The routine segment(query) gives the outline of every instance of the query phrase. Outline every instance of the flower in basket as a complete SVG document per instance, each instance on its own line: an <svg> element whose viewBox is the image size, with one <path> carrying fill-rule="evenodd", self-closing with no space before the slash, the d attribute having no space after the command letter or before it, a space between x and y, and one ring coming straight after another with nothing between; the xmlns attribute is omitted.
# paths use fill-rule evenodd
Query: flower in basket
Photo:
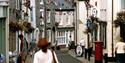
<svg viewBox="0 0 125 63"><path fill-rule="evenodd" d="M25 30L25 28L23 24L23 21L20 21L19 23L18 21L19 29L20 30L22 31Z"/></svg>
<svg viewBox="0 0 125 63"><path fill-rule="evenodd" d="M23 23L23 24L25 28L25 32L27 33L31 33L35 30L34 29L31 25L32 24L26 21L24 22Z"/></svg>
<svg viewBox="0 0 125 63"><path fill-rule="evenodd" d="M16 21L10 21L9 26L10 31L15 32L19 30L18 27L18 25Z"/></svg>

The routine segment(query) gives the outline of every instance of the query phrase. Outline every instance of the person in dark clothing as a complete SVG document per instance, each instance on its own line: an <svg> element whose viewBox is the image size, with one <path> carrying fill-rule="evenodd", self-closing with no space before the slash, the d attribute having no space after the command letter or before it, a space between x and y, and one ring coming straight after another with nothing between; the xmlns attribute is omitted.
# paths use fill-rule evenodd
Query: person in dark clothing
<svg viewBox="0 0 125 63"><path fill-rule="evenodd" d="M92 55L92 50L93 48L92 43L89 43L89 47L87 48L85 48L85 59L88 59L90 62L90 59Z"/></svg>
<svg viewBox="0 0 125 63"><path fill-rule="evenodd" d="M22 52L17 58L17 63L25 63L25 61L22 57Z"/></svg>
<svg viewBox="0 0 125 63"><path fill-rule="evenodd" d="M119 38L119 41L116 43L115 48L116 58L118 63L125 63L125 44L123 38Z"/></svg>
<svg viewBox="0 0 125 63"><path fill-rule="evenodd" d="M88 59L90 62L91 53L91 49L89 48L87 49L85 49L85 59Z"/></svg>

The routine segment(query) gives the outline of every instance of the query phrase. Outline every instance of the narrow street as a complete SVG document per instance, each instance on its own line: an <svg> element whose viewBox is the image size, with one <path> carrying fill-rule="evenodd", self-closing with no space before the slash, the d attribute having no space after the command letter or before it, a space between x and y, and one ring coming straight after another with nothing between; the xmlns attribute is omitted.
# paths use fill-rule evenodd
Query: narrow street
<svg viewBox="0 0 125 63"><path fill-rule="evenodd" d="M40 53L46 52L47 45L48 47L50 49L54 47L56 48L55 52L56 52L59 63L117 63L115 62L121 63L125 63L124 58L125 60L125 0L0 0L0 63L21 63L19 62L26 63L33 63L33 59L35 51L36 53L39 49L46 50ZM51 53L45 54L47 53L43 54L36 54L35 56L39 61L34 62L35 63L43 63L47 61L49 61L47 63L51 62L52 58ZM37 58L37 57L37 56L41 58Z"/></svg>
<svg viewBox="0 0 125 63"><path fill-rule="evenodd" d="M82 62L78 60L75 58L74 58L68 54L68 51L64 50L60 51L57 51L57 53L56 51L58 59L60 63L82 63Z"/></svg>

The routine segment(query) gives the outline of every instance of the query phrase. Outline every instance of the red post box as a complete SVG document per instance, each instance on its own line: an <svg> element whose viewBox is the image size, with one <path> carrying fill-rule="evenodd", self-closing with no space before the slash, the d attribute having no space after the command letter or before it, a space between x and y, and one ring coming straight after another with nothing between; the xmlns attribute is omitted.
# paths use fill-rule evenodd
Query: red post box
<svg viewBox="0 0 125 63"><path fill-rule="evenodd" d="M103 63L103 42L99 41L96 41L95 44L95 63Z"/></svg>

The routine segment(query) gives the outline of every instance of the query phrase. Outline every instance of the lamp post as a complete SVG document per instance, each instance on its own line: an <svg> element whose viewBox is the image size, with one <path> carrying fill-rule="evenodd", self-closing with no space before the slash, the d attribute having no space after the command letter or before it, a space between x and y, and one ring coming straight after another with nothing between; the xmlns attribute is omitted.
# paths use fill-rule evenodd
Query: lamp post
<svg viewBox="0 0 125 63"><path fill-rule="evenodd" d="M114 11L114 0L112 0L112 45L111 43L112 47L112 57L114 57L114 49L113 36L113 17L114 13L113 15Z"/></svg>

